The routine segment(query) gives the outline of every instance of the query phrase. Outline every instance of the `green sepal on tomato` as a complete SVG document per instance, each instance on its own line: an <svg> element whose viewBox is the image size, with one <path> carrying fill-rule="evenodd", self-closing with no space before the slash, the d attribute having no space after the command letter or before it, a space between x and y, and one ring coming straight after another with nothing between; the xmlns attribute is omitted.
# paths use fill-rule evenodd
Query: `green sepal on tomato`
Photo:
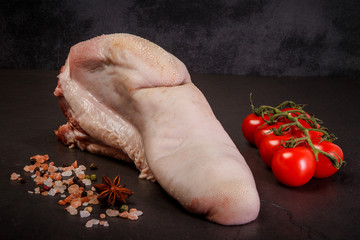
<svg viewBox="0 0 360 240"><path fill-rule="evenodd" d="M277 124L268 125L264 125L258 128L254 135L254 142L256 147L259 148L262 141L264 139L267 137L272 136L276 135L275 134L273 130L274 129L279 129L279 127L283 124L281 123L275 123Z"/></svg>
<svg viewBox="0 0 360 240"><path fill-rule="evenodd" d="M259 151L261 158L265 164L269 167L271 167L271 162L273 157L275 153L281 149L285 149L282 145L283 142L287 141L294 136L291 134L283 134L285 135L280 135L278 136L274 135L266 137L262 140L259 149Z"/></svg>
<svg viewBox="0 0 360 240"><path fill-rule="evenodd" d="M327 157L320 153L319 153L318 157L318 161L316 161L316 170L314 174L315 179L316 178L326 178L331 176L336 173L339 169L335 168L331 162ZM338 162L343 161L344 158L342 149L337 145L333 143L326 141L321 141L323 142L316 143L314 144L315 148L319 149L332 155L336 158Z"/></svg>
<svg viewBox="0 0 360 240"><path fill-rule="evenodd" d="M294 102L286 101L276 107L264 106L255 109L250 98L251 106L254 113L247 116L242 123L242 128L244 136L248 142L256 145L259 149L260 155L262 159L267 166L271 167L276 178L285 185L290 186L300 186L308 182L312 177L319 178L323 178L331 176L340 168L343 163L343 153L340 147L332 143L336 138L335 136L322 126L321 120L317 119L310 115L302 109L302 105L296 105ZM292 106L284 108L287 105Z"/></svg>

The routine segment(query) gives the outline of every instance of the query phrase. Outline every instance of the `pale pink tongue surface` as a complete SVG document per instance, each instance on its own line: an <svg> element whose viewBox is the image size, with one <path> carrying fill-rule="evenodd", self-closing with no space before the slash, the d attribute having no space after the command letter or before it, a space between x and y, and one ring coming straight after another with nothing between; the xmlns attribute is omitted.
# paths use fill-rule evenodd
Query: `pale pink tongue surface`
<svg viewBox="0 0 360 240"><path fill-rule="evenodd" d="M259 211L259 199L254 180L251 172L242 156L213 113L203 94L192 84L185 66L176 58L153 43L132 35L124 34L116 34L96 38L76 45L71 49L68 59L59 76L59 83L55 93L64 103L63 110L74 128L78 127L99 146L122 152L134 161L143 178L156 179L165 190L189 211L205 215L209 220L222 224L242 224L255 220ZM91 152L106 154L98 150Z"/></svg>

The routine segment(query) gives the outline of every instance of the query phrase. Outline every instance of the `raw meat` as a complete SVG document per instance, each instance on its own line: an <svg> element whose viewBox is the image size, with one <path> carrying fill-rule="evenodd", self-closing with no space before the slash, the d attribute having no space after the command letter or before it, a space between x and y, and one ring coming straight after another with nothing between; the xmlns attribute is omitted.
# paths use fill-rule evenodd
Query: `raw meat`
<svg viewBox="0 0 360 240"><path fill-rule="evenodd" d="M60 127L55 133L64 144L75 146L93 153L98 153L133 162L140 171L140 177L152 180L156 179L166 192L177 200L183 207L192 212L204 215L208 220L227 225L248 223L257 217L259 210L259 198L252 174L244 159L213 113L211 108L203 95L191 81L188 71L182 62L159 46L144 39L130 34L113 34L100 36L73 46L59 76L58 85L55 92L68 123Z"/></svg>

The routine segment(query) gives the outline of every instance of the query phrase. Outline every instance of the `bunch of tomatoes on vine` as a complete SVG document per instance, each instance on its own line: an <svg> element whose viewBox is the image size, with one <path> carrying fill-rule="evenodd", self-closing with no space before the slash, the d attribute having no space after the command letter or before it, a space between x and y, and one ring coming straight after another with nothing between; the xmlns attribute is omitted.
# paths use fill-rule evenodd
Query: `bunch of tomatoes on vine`
<svg viewBox="0 0 360 240"><path fill-rule="evenodd" d="M342 149L337 145L333 143L337 138L326 128L321 120L303 110L305 105L297 104L292 101L285 101L275 107L265 105L255 108L252 102L250 94L250 103L253 113L249 114L242 122L242 131L245 138L249 143L255 145L259 150L261 158L266 165L271 168L274 175L278 181L285 185L292 187L297 187L305 184L313 178L326 178L331 176L338 171L344 163Z"/></svg>

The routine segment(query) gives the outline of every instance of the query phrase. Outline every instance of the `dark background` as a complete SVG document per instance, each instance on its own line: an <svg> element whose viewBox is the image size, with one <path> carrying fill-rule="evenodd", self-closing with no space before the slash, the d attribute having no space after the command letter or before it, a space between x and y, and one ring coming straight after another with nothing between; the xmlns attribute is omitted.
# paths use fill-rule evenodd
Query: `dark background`
<svg viewBox="0 0 360 240"><path fill-rule="evenodd" d="M104 1L67 1L63 0L41 1L12 0L0 2L0 68L59 69L65 61L70 47L78 42L103 34L122 32L132 33L153 41L176 56L185 63L191 73L201 73L285 76L340 76L360 78L360 0L248 0L204 1L198 0L186 1L160 0L136 1L128 0L118 1L114 0Z"/></svg>

